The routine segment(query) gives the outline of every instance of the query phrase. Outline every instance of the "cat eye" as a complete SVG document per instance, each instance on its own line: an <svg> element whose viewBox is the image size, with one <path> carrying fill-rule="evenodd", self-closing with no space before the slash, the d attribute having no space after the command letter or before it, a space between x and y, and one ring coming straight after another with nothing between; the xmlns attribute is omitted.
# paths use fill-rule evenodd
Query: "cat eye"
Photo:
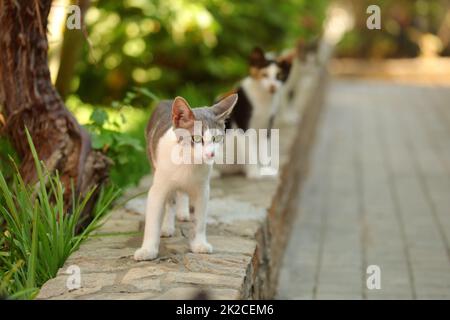
<svg viewBox="0 0 450 320"><path fill-rule="evenodd" d="M213 142L216 143L221 143L219 142L223 141L223 135L216 135L218 136L213 136L212 139Z"/></svg>
<svg viewBox="0 0 450 320"><path fill-rule="evenodd" d="M203 137L200 135L193 135L192 137L192 141L195 143L201 143L203 141Z"/></svg>

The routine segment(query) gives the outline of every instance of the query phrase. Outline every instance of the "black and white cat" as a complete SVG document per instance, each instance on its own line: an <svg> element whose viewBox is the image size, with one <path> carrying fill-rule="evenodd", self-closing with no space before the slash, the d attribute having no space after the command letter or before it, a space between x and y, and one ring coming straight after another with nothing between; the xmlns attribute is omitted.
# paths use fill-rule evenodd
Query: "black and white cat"
<svg viewBox="0 0 450 320"><path fill-rule="evenodd" d="M190 244L191 250L195 253L212 253L212 246L206 241L206 218L209 195L212 162L222 142L226 119L231 114L238 97L234 93L211 107L206 107L191 109L186 100L178 96L172 101L163 101L158 104L149 121L146 132L148 156L154 170L153 184L148 193L144 235L142 247L135 252L134 260L148 260L155 259L158 255L159 250L160 236L172 236L174 232L175 215L182 220L189 220L189 201L194 206L195 226L195 232ZM187 155L190 161L186 163L180 163L174 160L174 154L182 158Z"/></svg>
<svg viewBox="0 0 450 320"><path fill-rule="evenodd" d="M267 58L267 57L261 48L255 48L251 53L249 59L249 75L242 80L237 89L231 91L237 94L239 98L226 124L226 129L241 129L246 132L249 129L268 129L272 126L270 122L273 117L273 109L276 96L287 76L285 67L275 60ZM222 173L234 173L243 171L248 178L257 178L261 177L261 168L260 164L250 164L246 163L245 165L219 165L215 167ZM248 150L243 150L237 149L236 152L240 152L247 155L250 153L258 153L258 146L254 143L248 145ZM245 139L235 134L226 134L226 139ZM229 158L228 153L223 158L225 163L236 162ZM258 140L259 145L267 144L267 141L262 141ZM241 145L247 145L243 142Z"/></svg>

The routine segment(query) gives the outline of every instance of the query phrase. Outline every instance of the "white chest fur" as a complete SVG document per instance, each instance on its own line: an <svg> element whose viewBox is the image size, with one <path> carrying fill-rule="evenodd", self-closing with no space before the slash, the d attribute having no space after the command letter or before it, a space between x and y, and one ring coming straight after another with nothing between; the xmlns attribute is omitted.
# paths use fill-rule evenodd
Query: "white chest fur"
<svg viewBox="0 0 450 320"><path fill-rule="evenodd" d="M209 182L209 177L212 166L206 163L198 164L180 164L179 160L183 158L183 154L176 154L177 150L183 153L183 148L177 148L177 138L173 130L174 129L169 129L160 139L157 146L156 159L155 165L157 169L158 175L164 182L164 184L171 184L173 189L189 192L192 188L193 184L201 185Z"/></svg>
<svg viewBox="0 0 450 320"><path fill-rule="evenodd" d="M268 128L270 115L271 106L272 106L273 95L263 88L260 82L255 80L250 77L246 77L242 82L242 86L253 108L252 116L250 122L250 128L261 129Z"/></svg>

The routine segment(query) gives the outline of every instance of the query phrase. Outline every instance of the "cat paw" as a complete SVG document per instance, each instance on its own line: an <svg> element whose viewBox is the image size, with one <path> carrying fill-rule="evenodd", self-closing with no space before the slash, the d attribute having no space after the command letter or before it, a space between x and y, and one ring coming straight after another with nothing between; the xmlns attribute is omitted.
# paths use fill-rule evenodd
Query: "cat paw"
<svg viewBox="0 0 450 320"><path fill-rule="evenodd" d="M173 226L167 227L163 225L161 229L161 237L172 237L174 235L175 231L175 227Z"/></svg>
<svg viewBox="0 0 450 320"><path fill-rule="evenodd" d="M158 250L154 250L145 248L140 248L134 252L134 260L138 261L151 260L157 258L158 254Z"/></svg>
<svg viewBox="0 0 450 320"><path fill-rule="evenodd" d="M181 212L176 212L176 214L177 220L185 222L190 221L190 215L189 211L179 211Z"/></svg>
<svg viewBox="0 0 450 320"><path fill-rule="evenodd" d="M205 241L193 241L191 244L191 251L194 253L211 253L213 252L213 248L212 245Z"/></svg>

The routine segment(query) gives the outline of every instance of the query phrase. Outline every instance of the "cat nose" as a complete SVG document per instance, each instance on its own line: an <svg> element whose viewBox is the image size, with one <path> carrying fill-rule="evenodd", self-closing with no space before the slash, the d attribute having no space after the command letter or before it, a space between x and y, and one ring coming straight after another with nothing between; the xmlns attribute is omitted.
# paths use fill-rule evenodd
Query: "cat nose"
<svg viewBox="0 0 450 320"><path fill-rule="evenodd" d="M275 85L271 85L269 88L269 92L272 94L276 92L276 86Z"/></svg>

